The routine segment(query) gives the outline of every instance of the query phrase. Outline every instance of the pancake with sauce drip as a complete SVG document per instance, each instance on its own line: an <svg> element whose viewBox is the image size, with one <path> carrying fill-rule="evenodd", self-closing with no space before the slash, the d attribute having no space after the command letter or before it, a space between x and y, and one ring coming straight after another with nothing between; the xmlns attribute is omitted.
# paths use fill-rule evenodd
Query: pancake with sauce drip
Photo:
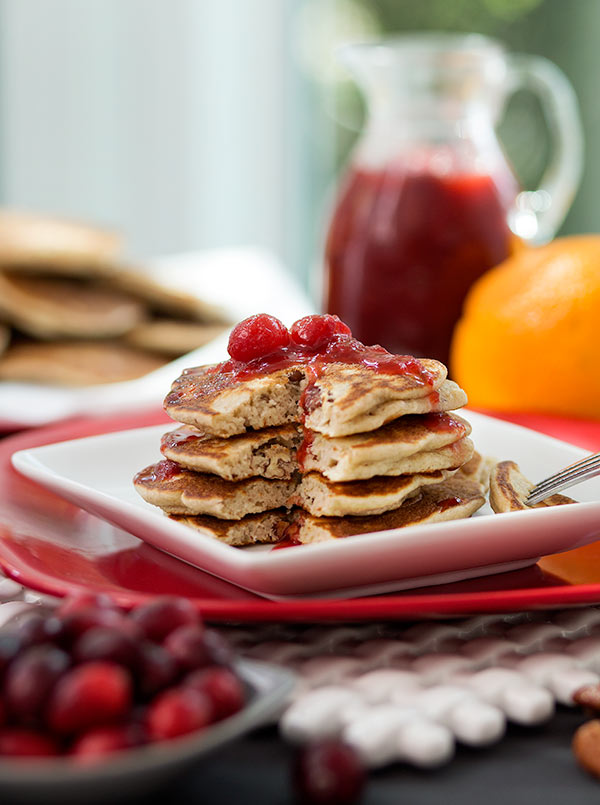
<svg viewBox="0 0 600 805"><path fill-rule="evenodd" d="M500 513L576 503L572 498L559 494L555 494L534 505L530 506L524 502L535 485L525 477L515 462L509 461L501 461L493 467L490 477L490 504L495 513Z"/></svg>
<svg viewBox="0 0 600 805"><path fill-rule="evenodd" d="M144 319L145 311L142 305L121 293L90 283L74 279L19 275L12 272L0 272L0 313L5 320L25 333L45 340L64 337L75 338L107 338L122 335Z"/></svg>
<svg viewBox="0 0 600 805"><path fill-rule="evenodd" d="M225 439L212 437L203 433L192 426L183 426L163 435L161 443L161 452L166 458L176 462L182 466L195 471L214 474L231 481L257 476L278 479L290 478L297 469L296 450L302 439L300 427L289 424L245 433Z"/></svg>
<svg viewBox="0 0 600 805"><path fill-rule="evenodd" d="M87 342L70 341L45 343L25 342L12 344L0 359L0 380L19 381L69 386L82 386L130 380L152 372L164 364L164 360L155 356L119 343L109 342Z"/></svg>
<svg viewBox="0 0 600 805"><path fill-rule="evenodd" d="M261 513L248 515L238 520L226 520L208 516L193 516L169 515L170 519L193 529L203 535L235 547L244 547L255 544L276 543L280 541L287 524L288 515L284 509L272 511L266 511Z"/></svg>
<svg viewBox="0 0 600 805"><path fill-rule="evenodd" d="M335 363L324 365L319 378L309 385L303 403L306 414L306 427L333 436L371 431L400 416L407 414L448 411L466 404L466 396L455 383L446 380L446 369L436 361L423 360L423 364L432 377L432 384L425 385L413 375L388 375L377 373L365 366ZM164 402L165 411L174 420L195 426L209 434L225 437L256 429L300 421L302 414L300 407L302 393L307 387L307 371L304 365L299 364L241 380L232 372L220 372L214 367L199 367L183 373L174 383Z"/></svg>
<svg viewBox="0 0 600 805"><path fill-rule="evenodd" d="M421 489L419 494L403 503L399 508L377 516L316 517L300 510L295 511L294 521L288 528L284 537L303 544L324 541L418 525L422 525L470 517L486 502L480 485L457 472L454 476L438 484Z"/></svg>
<svg viewBox="0 0 600 805"><path fill-rule="evenodd" d="M240 519L247 515L285 506L298 482L296 478L279 480L260 478L250 478L238 481L228 481L215 475L190 471L168 461L163 461L143 469L134 478L134 487L143 499L170 514L210 515L222 519Z"/></svg>
<svg viewBox="0 0 600 805"><path fill-rule="evenodd" d="M378 515L399 508L405 501L427 486L439 484L453 475L457 468L395 476L378 476L367 480L340 482L329 481L318 473L312 472L303 476L300 484L289 501L317 517L371 516Z"/></svg>
<svg viewBox="0 0 600 805"><path fill-rule="evenodd" d="M455 414L432 414L423 416L412 415L402 417L374 431L342 437L326 437L320 434L307 431L300 453L303 471L318 471L332 481L344 481L370 478L376 475L394 475L442 469L457 465L458 456L452 448L471 433L471 427L468 422Z"/></svg>

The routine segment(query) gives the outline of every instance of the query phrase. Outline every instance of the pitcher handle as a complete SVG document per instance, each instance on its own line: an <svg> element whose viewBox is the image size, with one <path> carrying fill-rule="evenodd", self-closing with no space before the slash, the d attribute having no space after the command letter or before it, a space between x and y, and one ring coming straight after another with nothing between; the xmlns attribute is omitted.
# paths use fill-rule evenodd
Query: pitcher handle
<svg viewBox="0 0 600 805"><path fill-rule="evenodd" d="M538 96L552 139L552 152L538 189L519 193L514 206L509 212L509 224L513 232L523 240L534 243L544 243L552 238L562 223L571 205L581 178L583 163L583 135L578 103L573 87L563 72L554 64L545 58L523 54L514 54L509 57L509 75L512 91L525 88Z"/></svg>

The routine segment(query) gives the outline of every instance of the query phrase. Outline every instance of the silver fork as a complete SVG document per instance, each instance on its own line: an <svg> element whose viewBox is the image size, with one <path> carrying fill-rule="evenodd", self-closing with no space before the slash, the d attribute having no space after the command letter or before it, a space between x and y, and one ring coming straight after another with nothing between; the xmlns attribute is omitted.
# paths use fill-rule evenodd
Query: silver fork
<svg viewBox="0 0 600 805"><path fill-rule="evenodd" d="M591 455L572 464L535 485L524 502L528 505L533 505L558 492L600 474L600 452Z"/></svg>

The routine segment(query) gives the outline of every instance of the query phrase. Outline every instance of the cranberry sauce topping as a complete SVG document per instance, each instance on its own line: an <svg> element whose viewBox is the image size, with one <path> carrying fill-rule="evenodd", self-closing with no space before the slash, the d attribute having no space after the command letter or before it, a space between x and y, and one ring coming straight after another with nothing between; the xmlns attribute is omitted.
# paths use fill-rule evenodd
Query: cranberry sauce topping
<svg viewBox="0 0 600 805"><path fill-rule="evenodd" d="M172 449L181 444L199 439L199 434L191 433L184 427L183 427L164 434L161 439L161 451L167 449Z"/></svg>
<svg viewBox="0 0 600 805"><path fill-rule="evenodd" d="M423 424L429 431L438 432L444 432L459 433L466 436L467 428L463 422L449 414L445 413L428 413L430 414L421 415L420 419Z"/></svg>
<svg viewBox="0 0 600 805"><path fill-rule="evenodd" d="M177 463L170 460L161 460L161 461L142 470L135 475L134 482L150 483L169 480L181 473L182 469Z"/></svg>
<svg viewBox="0 0 600 805"><path fill-rule="evenodd" d="M303 440L298 448L296 457L300 470L304 471L305 467L304 465L308 453L315 439L315 433L312 431L305 428L304 433Z"/></svg>
<svg viewBox="0 0 600 805"><path fill-rule="evenodd" d="M437 505L438 509L442 512L461 504L464 501L460 498L456 497L449 497L438 502Z"/></svg>
<svg viewBox="0 0 600 805"><path fill-rule="evenodd" d="M280 328L275 325L273 317L262 314L242 322L233 330L230 341L230 359L212 368L209 373L221 375L226 374L240 380L254 377L297 366L310 367L313 382L322 372L326 365L336 363L359 365L381 374L410 376L419 384L432 386L433 376L419 359L404 355L393 355L380 346L367 346L351 336L347 327L334 316L308 316L292 325L292 337L286 343ZM255 342L250 343L255 330L260 333L260 346ZM264 330L271 334L270 340L261 330L264 318Z"/></svg>

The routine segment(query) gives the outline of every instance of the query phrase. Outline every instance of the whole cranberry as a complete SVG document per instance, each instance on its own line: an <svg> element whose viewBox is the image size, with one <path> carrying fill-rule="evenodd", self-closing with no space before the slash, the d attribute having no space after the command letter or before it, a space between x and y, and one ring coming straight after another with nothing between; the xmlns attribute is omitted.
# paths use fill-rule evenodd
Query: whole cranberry
<svg viewBox="0 0 600 805"><path fill-rule="evenodd" d="M144 733L138 724L121 725L96 728L83 733L78 737L71 747L70 754L74 755L77 762L86 763L101 760L108 755L118 751L142 745L144 741Z"/></svg>
<svg viewBox="0 0 600 805"><path fill-rule="evenodd" d="M64 599L56 611L57 616L65 616L77 612L82 609L97 608L102 609L106 608L111 609L117 609L117 606L111 597L101 593L79 592Z"/></svg>
<svg viewBox="0 0 600 805"><path fill-rule="evenodd" d="M154 741L170 739L204 728L210 724L212 715L211 703L204 695L190 688L181 687L171 689L159 695L150 705L147 712L146 725L150 740Z"/></svg>
<svg viewBox="0 0 600 805"><path fill-rule="evenodd" d="M231 332L228 344L229 355L235 360L245 362L264 356L288 345L290 341L290 333L280 320L270 315L264 313L251 316L238 324Z"/></svg>
<svg viewBox="0 0 600 805"><path fill-rule="evenodd" d="M51 692L57 681L70 666L70 658L68 654L52 644L39 644L27 649L17 657L6 672L3 688L3 697L7 708L12 716L27 722L40 716Z"/></svg>
<svg viewBox="0 0 600 805"><path fill-rule="evenodd" d="M9 756L49 756L58 754L59 749L55 741L47 735L36 731L26 729L16 728L5 728L0 730L0 755Z"/></svg>
<svg viewBox="0 0 600 805"><path fill-rule="evenodd" d="M64 622L62 618L52 615L43 615L36 613L32 613L25 621L20 624L18 631L20 637L22 641L23 645L33 645L43 643L53 643L59 646L63 646L68 639Z"/></svg>
<svg viewBox="0 0 600 805"><path fill-rule="evenodd" d="M363 789L365 781L365 773L356 751L349 746L337 741L320 741L306 746L297 757L293 773L295 787L302 800L317 805L349 805L357 801Z"/></svg>
<svg viewBox="0 0 600 805"><path fill-rule="evenodd" d="M156 642L162 642L167 635L178 627L187 624L199 625L200 621L198 614L193 604L187 599L168 596L164 596L153 600L149 603L141 605L133 609L130 616L147 638Z"/></svg>
<svg viewBox="0 0 600 805"><path fill-rule="evenodd" d="M98 660L110 661L132 669L136 666L138 658L138 645L135 639L122 631L109 627L97 626L89 629L80 636L73 646L72 655L76 662L82 662Z"/></svg>
<svg viewBox="0 0 600 805"><path fill-rule="evenodd" d="M47 721L52 730L60 734L76 733L94 727L113 723L124 717L131 708L132 698L132 686L130 674L123 667L111 662L94 661L82 664L65 673L55 686L50 696L46 710Z"/></svg>
<svg viewBox="0 0 600 805"><path fill-rule="evenodd" d="M294 343L316 350L323 349L337 335L351 335L351 329L335 315L327 314L323 315L309 315L295 322L291 328L291 338Z"/></svg>
<svg viewBox="0 0 600 805"><path fill-rule="evenodd" d="M213 721L218 721L232 715L243 708L245 697L243 685L235 674L227 668L219 667L211 667L193 672L186 677L183 684L205 695L211 703L213 711Z"/></svg>
<svg viewBox="0 0 600 805"><path fill-rule="evenodd" d="M97 627L105 627L120 630L134 636L135 625L123 614L117 610L106 608L84 607L62 617L63 631L63 644L68 645L73 644L78 638L90 629Z"/></svg>
<svg viewBox="0 0 600 805"><path fill-rule="evenodd" d="M192 670L203 667L211 663L210 647L207 643L205 630L201 627L194 625L180 627L172 632L165 640L164 647L174 658L181 670Z"/></svg>
<svg viewBox="0 0 600 805"><path fill-rule="evenodd" d="M143 641L138 648L138 673L136 681L140 692L144 697L151 696L162 690L174 682L178 674L178 666L172 655L164 648L149 641Z"/></svg>

